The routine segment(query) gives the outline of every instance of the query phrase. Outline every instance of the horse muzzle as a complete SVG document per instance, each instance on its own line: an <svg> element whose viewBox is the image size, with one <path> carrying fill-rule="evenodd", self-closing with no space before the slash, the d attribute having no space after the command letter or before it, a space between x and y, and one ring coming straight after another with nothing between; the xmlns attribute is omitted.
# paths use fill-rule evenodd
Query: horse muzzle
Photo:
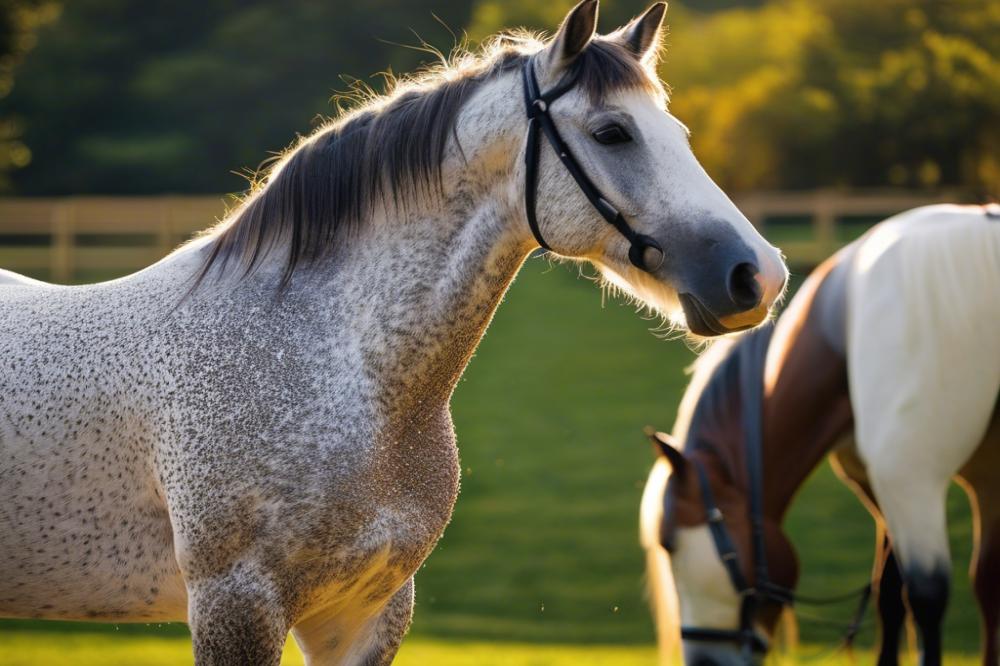
<svg viewBox="0 0 1000 666"><path fill-rule="evenodd" d="M763 271L759 266L756 256L750 255L730 264L722 275L716 275L710 287L702 290L700 294L692 289L678 295L690 331L697 335L709 337L727 334L751 328L765 321L770 313L771 307L784 290L788 272L779 258L765 258Z"/></svg>

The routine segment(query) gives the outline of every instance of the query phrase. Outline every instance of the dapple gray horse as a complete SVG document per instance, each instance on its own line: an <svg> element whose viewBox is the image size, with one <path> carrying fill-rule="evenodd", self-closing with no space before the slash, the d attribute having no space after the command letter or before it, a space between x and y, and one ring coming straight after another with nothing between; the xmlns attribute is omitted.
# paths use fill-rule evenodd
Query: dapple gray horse
<svg viewBox="0 0 1000 666"><path fill-rule="evenodd" d="M509 284L540 238L559 256L594 262L609 279L653 308L705 335L757 325L783 290L786 273L780 258L701 169L690 151L685 128L666 112L666 95L654 72L664 4L607 36L595 36L597 0L586 0L570 12L553 40L509 36L401 84L298 142L222 225L143 271L119 280L78 287L50 285L3 273L0 299L0 615L17 617L116 621L188 621L198 664L277 664L289 630L311 664L383 664L391 661L411 620L414 573L433 548L451 516L459 485L458 457L449 406L450 395ZM572 81L562 96L534 109L559 127L562 156L542 142L536 165L527 160L524 88L533 77L543 92ZM643 235L645 267L630 259L626 232ZM563 163L569 151L592 183L588 191ZM535 182L526 182L527 166L536 166Z"/></svg>

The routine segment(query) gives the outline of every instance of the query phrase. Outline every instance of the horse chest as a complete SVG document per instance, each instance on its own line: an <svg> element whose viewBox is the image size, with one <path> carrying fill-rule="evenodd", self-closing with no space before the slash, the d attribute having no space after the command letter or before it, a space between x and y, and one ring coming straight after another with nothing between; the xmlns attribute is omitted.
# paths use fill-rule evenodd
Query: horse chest
<svg viewBox="0 0 1000 666"><path fill-rule="evenodd" d="M450 416L446 411L442 416L415 426L391 429L383 440L385 444L378 448L376 469L377 485L381 489L384 506L391 507L404 521L395 528L400 532L400 551L412 550L411 556L422 560L437 541L449 520L458 494L460 469L457 449Z"/></svg>
<svg viewBox="0 0 1000 666"><path fill-rule="evenodd" d="M419 425L409 418L405 426L395 425L384 429L375 438L363 483L359 486L367 491L365 500L372 508L361 532L362 538L376 553L365 566L368 570L382 569L393 584L393 572L409 577L428 556L443 532L451 516L459 488L459 461L450 415L443 410L432 418L422 419Z"/></svg>
<svg viewBox="0 0 1000 666"><path fill-rule="evenodd" d="M450 453L443 447L435 456L428 451L427 441L424 446L404 445L402 449L378 450L369 470L354 487L366 489L346 501L342 496L332 516L335 523L348 530L334 529L327 534L331 557L326 557L320 566L324 571L316 571L323 583L315 586L306 605L318 607L341 607L345 613L367 613L382 606L416 571L432 551L450 518L458 488L458 455ZM303 553L303 562L317 563L315 553ZM349 529L351 536L342 537Z"/></svg>

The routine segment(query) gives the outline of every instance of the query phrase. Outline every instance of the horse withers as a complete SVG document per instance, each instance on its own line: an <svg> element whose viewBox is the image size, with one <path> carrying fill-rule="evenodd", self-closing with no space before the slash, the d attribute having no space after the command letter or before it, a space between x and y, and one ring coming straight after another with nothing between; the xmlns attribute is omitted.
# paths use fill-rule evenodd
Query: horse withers
<svg viewBox="0 0 1000 666"><path fill-rule="evenodd" d="M897 664L903 606L898 585L900 579L918 629L924 666L941 663L941 623L948 597L950 561L945 520L945 493L953 477L967 490L975 510L974 588L983 615L983 663L996 666L1000 594L1000 497L997 486L1000 457L1000 342L992 333L1000 319L1000 223L993 208L936 206L909 211L881 224L817 268L773 327L715 344L700 361L681 405L674 438L658 436L662 456L652 471L643 497L642 526L664 659L675 643L679 614L685 659L690 663L744 663L761 655L782 607L794 603L798 566L794 550L780 524L799 487L827 454L834 452L840 474L849 480L881 524L876 578L881 577L883 633L879 664ZM883 543L882 532L887 530L891 551Z"/></svg>
<svg viewBox="0 0 1000 666"><path fill-rule="evenodd" d="M554 38L545 43L526 35L496 38L478 55L468 54L399 85L298 142L219 227L141 272L116 281L78 287L51 286L4 273L0 285L0 615L18 617L115 621L188 621L198 664L277 664L289 630L311 664L384 664L392 660L412 616L413 576L447 525L458 492L459 464L448 400L499 302L526 257L543 243L556 255L594 262L609 280L696 334L712 335L759 324L783 289L786 272L777 251L767 244L697 164L655 72L665 5L659 4L609 36L595 36L597 1L586 0L570 11Z"/></svg>

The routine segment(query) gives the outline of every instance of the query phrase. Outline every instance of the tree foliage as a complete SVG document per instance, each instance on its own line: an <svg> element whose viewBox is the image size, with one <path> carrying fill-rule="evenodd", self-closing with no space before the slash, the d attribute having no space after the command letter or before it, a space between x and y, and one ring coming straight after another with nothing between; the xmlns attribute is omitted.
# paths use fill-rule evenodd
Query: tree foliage
<svg viewBox="0 0 1000 666"><path fill-rule="evenodd" d="M308 132L318 116L334 113L334 96L351 88L353 75L378 87L378 73L391 67L405 71L434 56L411 48L425 38L448 46L455 40L444 25L463 26L469 17L466 3L446 3L442 13L433 0L381 0L343 4L326 0L289 0L285 2L218 0L72 0L57 23L41 31L39 47L18 71L18 85L11 97L11 109L19 118L35 159L13 177L19 194L99 192L111 193L210 192L242 190L246 179L232 172L255 169L268 154L283 149L299 133Z"/></svg>
<svg viewBox="0 0 1000 666"><path fill-rule="evenodd" d="M37 43L37 31L41 26L53 21L59 16L59 4L42 0L0 0L0 103L4 102L13 89L15 69ZM31 152L21 139L22 130L17 118L0 106L0 191L9 190L8 174L13 170L27 165L31 158Z"/></svg>
<svg viewBox="0 0 1000 666"><path fill-rule="evenodd" d="M0 20L18 16L18 31L0 31L0 180L6 167L18 167L11 178L17 194L81 193L211 192L241 190L246 182L232 171L254 167L334 108L330 98L351 86L348 74L378 86L379 70L407 71L432 56L406 47L424 38L447 51L456 39L435 18L476 40L517 24L552 31L573 0L380 0L347 3L307 0L274 3L261 0L73 0L54 23L51 3L35 0L1 0L21 9L0 11ZM955 186L996 192L1000 183L1000 1L986 0L673 0L667 19L671 28L661 73L673 87L672 111L691 128L695 150L713 176L728 188L847 186ZM629 0L602 0L602 29L610 30L644 7ZM38 27L38 48L17 64ZM4 47L16 32L21 47ZM13 71L18 83L5 100Z"/></svg>
<svg viewBox="0 0 1000 666"><path fill-rule="evenodd" d="M674 87L673 111L693 128L695 149L713 174L729 187L902 186L916 187L953 186L995 191L1000 183L1000 3L923 0L873 2L869 0L781 0L752 11L734 10L710 16L684 15L677 24L663 72Z"/></svg>

